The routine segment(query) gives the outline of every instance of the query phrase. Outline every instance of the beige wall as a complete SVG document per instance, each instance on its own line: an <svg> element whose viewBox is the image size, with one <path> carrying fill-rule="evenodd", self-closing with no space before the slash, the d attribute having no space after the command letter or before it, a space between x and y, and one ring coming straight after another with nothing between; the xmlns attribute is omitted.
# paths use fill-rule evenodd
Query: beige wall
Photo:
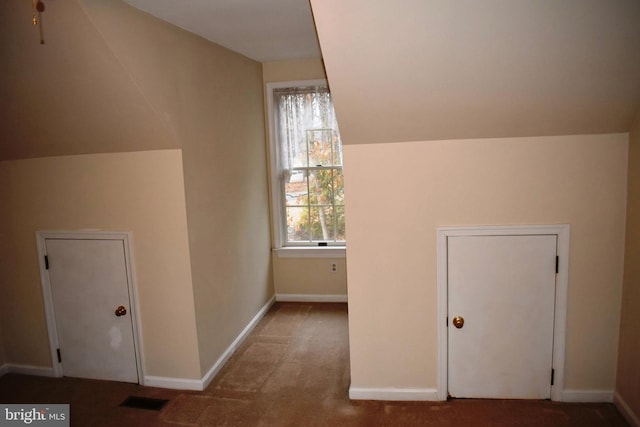
<svg viewBox="0 0 640 427"><path fill-rule="evenodd" d="M345 258L281 258L276 254L274 257L274 273L276 289L276 294L291 294L295 295L299 294L324 295L346 295L346 262ZM332 264L336 264L338 270L334 273L331 269Z"/></svg>
<svg viewBox="0 0 640 427"><path fill-rule="evenodd" d="M436 227L462 225L571 224L571 237L565 379L565 388L573 390L613 390L615 382L622 276L628 134L608 135L461 140L345 146L345 180L349 202L347 206L347 227L349 231L347 254L350 330L351 377L353 387L437 388L436 285Z"/></svg>
<svg viewBox="0 0 640 427"><path fill-rule="evenodd" d="M640 265L638 261L640 254L640 200L638 196L640 192L640 114L636 119L634 127L630 135L629 152L626 243L623 295L617 379L616 390L618 396L635 415L636 423L640 422L640 326L640 273Z"/></svg>
<svg viewBox="0 0 640 427"><path fill-rule="evenodd" d="M170 123L172 133L183 150L185 192L201 372L205 374L273 294L263 109L262 72L261 64L170 25L117 1L83 0L84 8L109 47L153 108Z"/></svg>
<svg viewBox="0 0 640 427"><path fill-rule="evenodd" d="M301 258L279 257L276 253L273 258L274 270L274 284L276 294L317 295L346 295L346 267L344 258L337 259L317 258ZM265 85L271 82L326 79L323 64L321 59L298 60L269 62L263 64L263 80ZM338 263L338 272L331 272L330 267L333 262ZM269 131L267 127L266 131L269 139ZM266 116L266 100L265 102L265 118Z"/></svg>
<svg viewBox="0 0 640 427"><path fill-rule="evenodd" d="M7 159L85 153L133 151L172 147L182 148L184 198L181 208L186 209L189 243L185 253L190 260L193 283L180 283L190 291L181 296L195 302L195 324L186 322L181 325L185 338L197 333L199 371L195 376L189 365L171 371L187 370L187 378L202 377L273 294L264 133L262 72L261 64L171 25L116 0L73 0L48 3L42 17L46 45L38 45L37 30L30 25L30 7L4 1L0 7L0 26L4 72L0 85L3 124L0 128L0 159ZM149 194L156 191L154 182L146 180ZM85 219L79 217L67 226L74 228ZM45 363L36 351L36 362ZM36 338L44 338L41 329Z"/></svg>
<svg viewBox="0 0 640 427"><path fill-rule="evenodd" d="M3 284L0 288L0 323L3 327L4 343L12 343L5 348L7 363L45 367L51 366L35 239L36 230L71 230L92 229L133 232L133 257L137 282L144 353L145 375L197 379L200 375L187 231L181 150L165 150L129 153L67 156L0 162L0 197L4 204L0 212L0 268Z"/></svg>

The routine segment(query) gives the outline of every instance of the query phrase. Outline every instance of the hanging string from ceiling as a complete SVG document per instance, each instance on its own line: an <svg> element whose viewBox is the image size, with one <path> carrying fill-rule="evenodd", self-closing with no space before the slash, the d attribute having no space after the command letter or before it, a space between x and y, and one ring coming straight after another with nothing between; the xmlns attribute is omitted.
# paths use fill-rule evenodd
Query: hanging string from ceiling
<svg viewBox="0 0 640 427"><path fill-rule="evenodd" d="M41 14L45 9L44 3L40 0L32 0L32 23L34 26L38 26L39 30L40 44L44 44L43 32L42 23L42 16Z"/></svg>

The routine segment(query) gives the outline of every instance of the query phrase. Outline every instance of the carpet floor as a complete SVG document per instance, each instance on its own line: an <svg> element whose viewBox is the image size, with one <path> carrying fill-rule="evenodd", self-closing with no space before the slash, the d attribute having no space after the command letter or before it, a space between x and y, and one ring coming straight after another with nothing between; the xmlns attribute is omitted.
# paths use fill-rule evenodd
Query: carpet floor
<svg viewBox="0 0 640 427"><path fill-rule="evenodd" d="M608 403L582 404L545 401L489 400L452 400L444 402L408 402L350 401L347 394L350 382L349 368L347 304L311 303L276 303L204 392L168 390L121 383L67 378L57 379L8 374L0 378L0 403L70 403L72 426L348 426L628 426L614 405ZM169 400L160 411L119 406L129 395Z"/></svg>

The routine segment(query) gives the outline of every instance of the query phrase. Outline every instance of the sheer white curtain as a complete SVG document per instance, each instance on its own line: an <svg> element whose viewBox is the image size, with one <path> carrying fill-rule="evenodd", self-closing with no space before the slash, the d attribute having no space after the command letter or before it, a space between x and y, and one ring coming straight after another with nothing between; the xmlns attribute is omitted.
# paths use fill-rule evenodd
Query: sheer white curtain
<svg viewBox="0 0 640 427"><path fill-rule="evenodd" d="M274 90L275 105L277 105L280 167L284 169L311 167L308 163L308 156L307 137L308 131L329 129L339 135L337 123L329 91L327 87L308 87L304 88L286 88ZM341 152L339 156L341 161Z"/></svg>

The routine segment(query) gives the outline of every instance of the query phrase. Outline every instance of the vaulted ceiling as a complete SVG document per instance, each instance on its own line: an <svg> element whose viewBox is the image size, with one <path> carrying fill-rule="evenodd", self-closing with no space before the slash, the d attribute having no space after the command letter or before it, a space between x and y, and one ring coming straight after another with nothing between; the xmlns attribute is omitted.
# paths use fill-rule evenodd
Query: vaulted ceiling
<svg viewBox="0 0 640 427"><path fill-rule="evenodd" d="M124 0L128 3L155 16L260 62L306 58L321 57L314 25L308 0L185 0L181 1L169 0Z"/></svg>
<svg viewBox="0 0 640 427"><path fill-rule="evenodd" d="M325 65L335 102L343 138L347 144L382 142L628 132L640 107L640 2L636 0L482 0L409 0L378 2L363 0L311 0Z"/></svg>
<svg viewBox="0 0 640 427"><path fill-rule="evenodd" d="M627 132L640 108L640 0L482 0L429 0L372 1L368 0L311 0L313 19L307 0L125 0L131 4L156 16L261 62L319 56L319 40L345 143L393 142L418 140Z"/></svg>

